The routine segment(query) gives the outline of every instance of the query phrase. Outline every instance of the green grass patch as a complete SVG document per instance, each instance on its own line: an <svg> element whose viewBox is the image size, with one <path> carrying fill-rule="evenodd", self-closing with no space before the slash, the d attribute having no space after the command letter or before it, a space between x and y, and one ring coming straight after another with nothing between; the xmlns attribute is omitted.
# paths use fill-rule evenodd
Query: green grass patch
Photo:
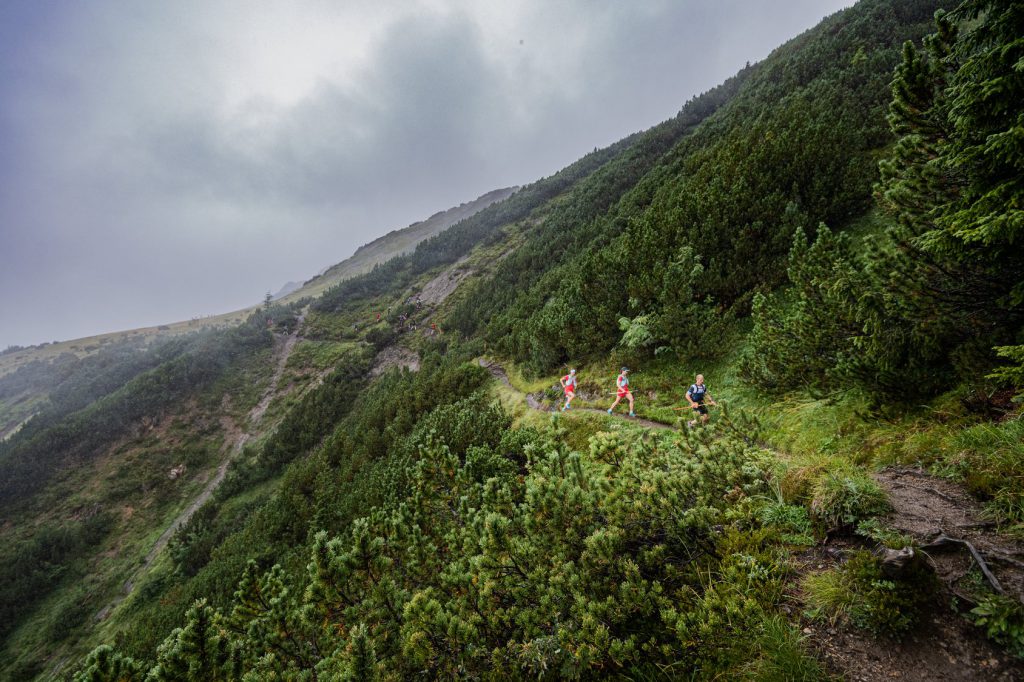
<svg viewBox="0 0 1024 682"><path fill-rule="evenodd" d="M853 527L859 522L888 512L890 507L886 494L876 482L862 469L848 465L831 468L822 473L811 488L810 512L813 519L823 530Z"/></svg>
<svg viewBox="0 0 1024 682"><path fill-rule="evenodd" d="M761 523L774 528L778 531L781 541L787 544L799 546L813 546L816 541L814 536L810 517L806 507L798 505L791 505L781 501L771 501L763 506L760 511L759 516Z"/></svg>
<svg viewBox="0 0 1024 682"><path fill-rule="evenodd" d="M297 371L312 369L323 370L333 367L350 353L358 351L359 345L353 342L338 342L318 340L303 340L295 345L286 365L287 369Z"/></svg>
<svg viewBox="0 0 1024 682"><path fill-rule="evenodd" d="M740 679L765 681L774 680L785 680L789 682L808 682L831 679L816 659L808 652L804 642L805 638L795 626L779 615L765 617L754 634L756 636L752 660L738 671Z"/></svg>
<svg viewBox="0 0 1024 682"><path fill-rule="evenodd" d="M875 634L899 639L917 623L937 584L933 575L920 565L907 572L906 577L898 579L888 578L882 571L878 558L866 551L856 551L841 567L805 576L802 582L806 600L808 617L833 623L844 620Z"/></svg>

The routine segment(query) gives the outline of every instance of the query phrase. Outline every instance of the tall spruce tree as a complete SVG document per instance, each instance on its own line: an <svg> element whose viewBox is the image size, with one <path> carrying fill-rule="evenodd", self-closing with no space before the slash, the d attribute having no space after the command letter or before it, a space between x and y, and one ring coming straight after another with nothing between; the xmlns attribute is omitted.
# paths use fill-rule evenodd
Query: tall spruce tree
<svg viewBox="0 0 1024 682"><path fill-rule="evenodd" d="M993 345L1011 343L1020 333L1024 302L1019 242L1024 216L1021 207L1024 196L1024 121L1019 103L1024 92L1024 76L1019 65L1024 49L1020 31L1024 14L1016 2L968 1L949 14L937 13L937 32L926 39L923 52L907 43L893 82L889 122L899 139L890 157L880 163L881 180L876 189L880 201L899 221L872 253L868 266L874 283L859 302L865 333L856 340L866 359L864 372L889 385L933 390L952 383L954 375L943 378L945 368L954 368L961 379L973 380L994 364Z"/></svg>
<svg viewBox="0 0 1024 682"><path fill-rule="evenodd" d="M975 268L982 267L992 284L991 295L1004 316L1005 329L1018 345L1024 342L1024 186L1024 4L1010 0L967 0L954 13L959 20L979 22L957 44L955 53L962 65L951 81L949 116L955 131L950 151L950 162L964 170L965 181L962 193L939 220L936 249ZM1024 388L1024 345L998 347L999 354L1014 363L1016 369L1003 369L993 376L1006 382Z"/></svg>

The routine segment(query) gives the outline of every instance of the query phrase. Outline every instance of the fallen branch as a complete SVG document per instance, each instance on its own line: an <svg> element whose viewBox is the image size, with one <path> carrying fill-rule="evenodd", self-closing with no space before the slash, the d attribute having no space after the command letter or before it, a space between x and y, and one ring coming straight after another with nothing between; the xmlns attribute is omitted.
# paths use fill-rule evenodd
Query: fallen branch
<svg viewBox="0 0 1024 682"><path fill-rule="evenodd" d="M990 570L987 564L973 544L968 541L958 538L947 536L944 532L940 532L939 536L934 539L928 544L921 546L921 550L926 551L932 549L942 549L954 544L966 547L993 589L1000 594L1005 594L1004 590L995 576Z"/></svg>

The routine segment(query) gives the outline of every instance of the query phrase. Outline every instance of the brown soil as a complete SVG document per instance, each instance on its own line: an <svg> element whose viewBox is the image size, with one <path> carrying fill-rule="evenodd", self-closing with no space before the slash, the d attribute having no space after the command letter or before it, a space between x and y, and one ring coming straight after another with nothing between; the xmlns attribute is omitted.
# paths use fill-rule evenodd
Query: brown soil
<svg viewBox="0 0 1024 682"><path fill-rule="evenodd" d="M807 641L830 671L849 681L901 680L917 682L941 680L1020 680L1024 675L1024 666L981 637L975 628L962 617L946 608L936 607L934 612L925 616L914 632L899 642L875 638L870 634L846 625L834 626L811 624L804 628Z"/></svg>
<svg viewBox="0 0 1024 682"><path fill-rule="evenodd" d="M888 494L895 510L885 521L891 527L924 544L941 534L965 540L977 548L1007 595L1024 601L1024 544L1000 534L993 523L986 520L977 501L962 487L948 481L931 476L920 469L907 467L889 468L877 474L876 478ZM960 590L962 580L974 565L967 549L963 547L928 552L940 578L955 589Z"/></svg>
<svg viewBox="0 0 1024 682"><path fill-rule="evenodd" d="M831 671L849 680L1024 680L1024 665L989 640L953 607L955 598L960 608L971 608L972 594L964 580L973 567L967 548L955 546L927 553L943 586L930 613L924 615L920 624L900 642L878 638L847 624L827 625L807 622L804 631L809 643ZM1000 534L983 517L979 503L962 487L915 468L894 467L875 474L875 478L888 494L894 510L882 523L913 538L918 545L926 544L941 533L970 542L979 550L1007 594L1020 598L1024 579L1024 565L1016 562L1022 551L1020 544ZM796 557L797 574L828 568L840 562L847 549L866 546L851 539L841 539Z"/></svg>

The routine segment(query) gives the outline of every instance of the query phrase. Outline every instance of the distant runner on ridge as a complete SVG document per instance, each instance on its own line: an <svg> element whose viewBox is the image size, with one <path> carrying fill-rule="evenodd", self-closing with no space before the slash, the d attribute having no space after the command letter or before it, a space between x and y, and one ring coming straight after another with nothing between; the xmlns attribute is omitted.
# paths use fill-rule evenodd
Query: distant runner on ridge
<svg viewBox="0 0 1024 682"><path fill-rule="evenodd" d="M707 388L704 382L704 378L702 374L697 374L695 378L695 383L690 386L686 393L686 397L694 411L694 419L688 422L689 427L695 426L696 422L696 417L699 413L702 424L706 424L709 419L708 409L704 404L705 396L711 405L716 406L717 404L709 393L707 393Z"/></svg>
<svg viewBox="0 0 1024 682"><path fill-rule="evenodd" d="M565 405L560 409L563 411L570 409L570 404L575 395L577 383L576 370L572 368L569 373L560 379L560 383L563 388L566 400Z"/></svg>
<svg viewBox="0 0 1024 682"><path fill-rule="evenodd" d="M612 405L607 411L610 416L613 412L614 408L619 404L623 397L627 397L629 404L629 417L635 417L634 406L634 399L630 390L628 378L629 369L626 367L622 367L616 381L617 391L616 398Z"/></svg>

